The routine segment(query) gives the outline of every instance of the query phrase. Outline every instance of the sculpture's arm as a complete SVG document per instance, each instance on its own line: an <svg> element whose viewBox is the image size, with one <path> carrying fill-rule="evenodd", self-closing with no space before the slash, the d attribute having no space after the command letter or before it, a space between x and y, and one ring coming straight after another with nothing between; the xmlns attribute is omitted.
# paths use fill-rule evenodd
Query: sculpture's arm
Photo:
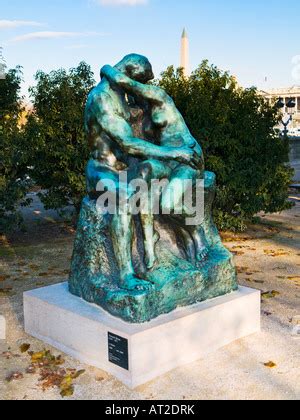
<svg viewBox="0 0 300 420"><path fill-rule="evenodd" d="M120 87L127 93L133 94L139 96L140 96L149 101L158 103L162 105L167 98L167 94L161 89L157 87L152 85L148 85L140 83L130 78L123 73L108 65L105 65L101 70L101 76L107 78L110 83L115 83Z"/></svg>
<svg viewBox="0 0 300 420"><path fill-rule="evenodd" d="M145 159L152 158L163 160L168 160L173 159L185 164L197 164L194 161L194 153L193 149L186 147L178 148L158 146L144 140L140 139L134 137L130 125L123 119L114 115L113 117L107 113L103 113L99 115L99 123L106 134L116 142L122 150L130 155L140 157Z"/></svg>

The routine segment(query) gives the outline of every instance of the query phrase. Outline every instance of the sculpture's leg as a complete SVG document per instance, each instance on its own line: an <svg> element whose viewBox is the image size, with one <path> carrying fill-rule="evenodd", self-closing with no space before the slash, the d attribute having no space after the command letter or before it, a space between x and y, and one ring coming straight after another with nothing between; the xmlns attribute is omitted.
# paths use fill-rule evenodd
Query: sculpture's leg
<svg viewBox="0 0 300 420"><path fill-rule="evenodd" d="M181 221L183 240L187 244L187 238L191 237L193 241L195 258L196 262L201 264L207 257L209 252L209 245L206 239L204 228L201 226L187 226L185 222L186 217L190 217L193 215L185 213L184 200L182 194L185 194L184 185L184 180L191 180L194 185L196 181L201 176L200 172L195 170L188 166L182 165L175 169L172 175L170 184L162 198L162 208L164 212L173 212L181 207L183 213L177 219ZM191 244L189 242L188 249L191 250ZM189 250L188 254L192 254Z"/></svg>
<svg viewBox="0 0 300 420"><path fill-rule="evenodd" d="M120 274L120 286L127 290L147 290L152 287L151 283L136 277L132 262L132 249L133 227L132 216L129 211L120 212L118 208L117 213L113 215L110 229L114 252L119 270ZM120 184L119 173L105 167L96 160L91 159L88 164L87 169L87 178L91 191L88 191L97 193L96 189L99 181L102 181L108 187L107 181L110 181L109 191L115 195L121 196L121 189L122 191L122 197L127 197L129 193L127 188L123 189L122 185Z"/></svg>
<svg viewBox="0 0 300 420"><path fill-rule="evenodd" d="M151 207L152 197L151 190L147 191L146 195L142 201L142 207L144 203L144 208L142 208L141 220L142 227L144 240L145 260L146 265L149 270L153 268L157 260L157 257L155 251L155 247L159 239L159 234L155 231L154 226L154 215ZM139 169L139 175L142 179L146 181L149 188L151 185L151 180L155 179L160 180L166 177L170 174L170 170L166 165L159 161L153 159L142 163Z"/></svg>
<svg viewBox="0 0 300 420"><path fill-rule="evenodd" d="M155 231L154 226L154 215L150 214L141 214L141 221L143 232L144 242L145 258L145 262L146 266L149 270L153 268L157 260L156 252L155 251L155 247L160 238L158 232Z"/></svg>
<svg viewBox="0 0 300 420"><path fill-rule="evenodd" d="M148 290L152 288L152 284L145 280L142 280L136 277L132 262L132 250L133 228L132 215L128 213L129 214L114 214L110 228L114 251L120 272L120 286L127 290Z"/></svg>
<svg viewBox="0 0 300 420"><path fill-rule="evenodd" d="M184 245L184 250L186 254L187 259L192 263L195 263L196 259L195 247L192 235L185 229L185 228L181 227L176 231L179 233Z"/></svg>
<svg viewBox="0 0 300 420"><path fill-rule="evenodd" d="M207 259L209 252L209 247L208 243L206 239L204 230L202 226L186 226L186 228L192 236L195 248L196 264L201 266L202 263Z"/></svg>

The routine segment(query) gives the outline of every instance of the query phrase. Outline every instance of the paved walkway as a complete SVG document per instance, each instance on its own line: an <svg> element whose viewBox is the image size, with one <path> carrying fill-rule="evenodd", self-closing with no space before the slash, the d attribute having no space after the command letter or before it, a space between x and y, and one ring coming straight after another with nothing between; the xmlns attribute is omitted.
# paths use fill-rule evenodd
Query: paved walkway
<svg viewBox="0 0 300 420"><path fill-rule="evenodd" d="M300 211L300 196L295 194L292 198L296 205L291 211L262 218L262 223L251 227L246 233L240 235L224 234L224 242L236 255L240 284L259 289L265 293L262 306L262 332L232 344L202 360L175 370L132 392L115 379L104 372L81 364L71 358L63 356L65 360L63 368L85 369L85 373L74 381L74 394L71 399L248 399L300 399L300 340L293 336L295 317L300 315L300 229L299 225ZM42 391L39 372L26 374L30 361L30 355L20 352L20 345L29 343L32 351L41 351L46 347L43 343L26 335L23 330L23 316L22 293L26 290L60 282L66 279L70 262L74 232L53 215L45 214L36 209L37 203L28 210L28 232L11 238L3 237L0 249L0 311L6 318L8 326L7 342L0 341L0 399L61 399L60 392L56 387ZM15 372L15 380L8 382L4 379ZM58 354L54 349L48 349Z"/></svg>

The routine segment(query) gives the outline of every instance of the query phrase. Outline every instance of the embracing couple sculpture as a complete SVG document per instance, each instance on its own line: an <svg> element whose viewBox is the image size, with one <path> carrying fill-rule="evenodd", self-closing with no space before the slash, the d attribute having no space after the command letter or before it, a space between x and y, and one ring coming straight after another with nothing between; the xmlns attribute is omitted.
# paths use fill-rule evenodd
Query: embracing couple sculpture
<svg viewBox="0 0 300 420"><path fill-rule="evenodd" d="M215 174L205 172L203 155L201 147L191 134L183 118L171 98L162 88L146 83L154 78L151 64L145 56L130 54L114 67L106 66L101 69L101 82L89 95L86 107L85 126L91 150L91 157L86 170L88 195L83 203L74 250L71 274L69 283L71 292L100 305L113 314L131 322L143 322L176 308L230 292L236 288L236 278L231 256L222 245L212 219L212 209L215 187ZM100 214L96 203L99 196L99 184L104 180L112 181L112 193L132 195L129 188L120 182L119 174L126 170L130 179L137 177L146 181L149 187L153 179L160 180L166 179L170 182L160 197L161 214L169 215L156 218L150 211L141 214L137 223L130 211L108 215ZM178 214L174 211L182 201L183 188L178 188L178 184L190 179L194 187L199 179L205 180L205 213L203 223L193 226L185 224L186 213ZM140 118L137 131L132 116L136 109Z"/></svg>
<svg viewBox="0 0 300 420"><path fill-rule="evenodd" d="M93 156L88 165L87 172L88 190L91 195L96 192L98 182L104 179L111 179L119 189L124 188L119 183L119 168L131 170L127 167L129 155L141 158L137 175L143 177L150 185L151 179L161 179L166 178L171 182L161 198L162 214L172 213L181 197L174 196L178 180L195 180L203 176L204 167L202 150L190 133L181 115L178 111L172 99L159 87L144 84L154 78L151 65L146 57L133 54L125 57L115 68L106 65L101 71L102 81L90 94L86 109L86 127ZM115 214L111 223L111 229L115 254L119 265L121 286L129 290L142 287L150 287L149 283L137 278L131 260L132 228L132 216L129 209L128 214ZM145 260L148 269L152 269L156 260L155 245L159 236L154 230L154 220L153 215L149 213L141 216L144 240ZM152 142L136 138L130 123L131 114L125 95L131 95L136 103L144 103L144 135ZM188 249L193 245L187 242L193 240L197 261L201 261L205 253L205 245L204 234L201 238L198 226L188 227L190 234L183 235Z"/></svg>

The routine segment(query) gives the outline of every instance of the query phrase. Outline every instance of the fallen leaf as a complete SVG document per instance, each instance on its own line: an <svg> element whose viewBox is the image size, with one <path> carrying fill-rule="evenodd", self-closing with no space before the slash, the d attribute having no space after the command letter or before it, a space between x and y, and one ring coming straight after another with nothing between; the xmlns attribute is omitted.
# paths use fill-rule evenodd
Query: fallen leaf
<svg viewBox="0 0 300 420"><path fill-rule="evenodd" d="M8 360L12 358L13 356L13 354L9 351L7 352L3 352L2 355L4 357Z"/></svg>
<svg viewBox="0 0 300 420"><path fill-rule="evenodd" d="M65 362L61 355L60 355L56 357L54 362L56 362L54 363L58 366L64 364L62 363L66 363Z"/></svg>
<svg viewBox="0 0 300 420"><path fill-rule="evenodd" d="M40 371L40 377L39 381L43 390L44 391L50 388L59 387L59 389L66 375L66 373L65 369L59 369L52 366L47 366L49 367L43 368Z"/></svg>
<svg viewBox="0 0 300 420"><path fill-rule="evenodd" d="M39 385L42 389L44 391L51 388L57 388L60 390L60 394L63 398L72 396L74 392L74 386L73 381L83 374L86 370L66 369L60 365L65 364L65 362L61 355L55 356L48 350L44 350L39 352L27 352L31 357L31 365L27 369L26 373L30 374L39 373Z"/></svg>
<svg viewBox="0 0 300 420"><path fill-rule="evenodd" d="M233 254L237 256L243 256L245 253L246 252L240 251L232 251Z"/></svg>
<svg viewBox="0 0 300 420"><path fill-rule="evenodd" d="M264 363L264 366L268 368L272 369L278 366L273 362L271 361L267 362L269 363Z"/></svg>
<svg viewBox="0 0 300 420"><path fill-rule="evenodd" d="M267 316L271 316L272 314L272 313L267 311L263 311L263 315Z"/></svg>
<svg viewBox="0 0 300 420"><path fill-rule="evenodd" d="M0 282L3 282L7 280L12 276L8 275L0 275Z"/></svg>
<svg viewBox="0 0 300 420"><path fill-rule="evenodd" d="M74 393L73 378L71 374L67 375L66 375L63 379L60 386L60 394L63 398L72 396Z"/></svg>
<svg viewBox="0 0 300 420"><path fill-rule="evenodd" d="M23 272L22 275L24 277L28 277L32 275L28 272Z"/></svg>
<svg viewBox="0 0 300 420"><path fill-rule="evenodd" d="M291 280L300 280L300 276L289 276L288 279Z"/></svg>
<svg viewBox="0 0 300 420"><path fill-rule="evenodd" d="M74 392L74 386L72 385L68 386L70 387L65 387L62 389L61 390L60 394L62 398L70 397L73 396Z"/></svg>
<svg viewBox="0 0 300 420"><path fill-rule="evenodd" d="M69 374L65 376L62 380L61 384L61 388L68 388L72 385L73 381L73 378L71 374Z"/></svg>
<svg viewBox="0 0 300 420"><path fill-rule="evenodd" d="M26 373L29 374L35 374L36 372L36 368L32 365L30 366L26 369Z"/></svg>
<svg viewBox="0 0 300 420"><path fill-rule="evenodd" d="M9 374L6 378L7 383L8 382L11 382L15 380L20 380L24 378L24 375L20 372L13 372Z"/></svg>
<svg viewBox="0 0 300 420"><path fill-rule="evenodd" d="M291 323L293 323L295 325L300 325L300 316L296 316L291 319Z"/></svg>
<svg viewBox="0 0 300 420"><path fill-rule="evenodd" d="M225 233L227 232L221 232L221 235L225 242L245 242L251 239L250 237L235 236L227 236L229 235Z"/></svg>
<svg viewBox="0 0 300 420"><path fill-rule="evenodd" d="M85 373L85 370L81 370L77 371L74 371L76 372L72 374L72 378L75 379L79 378L81 375Z"/></svg>
<svg viewBox="0 0 300 420"><path fill-rule="evenodd" d="M266 299L269 299L274 298L279 295L281 294L277 291L274 290L272 291L262 293L262 297Z"/></svg>
<svg viewBox="0 0 300 420"><path fill-rule="evenodd" d="M4 296L11 295L11 291L14 290L10 287L8 288L1 288L0 291L0 296Z"/></svg>
<svg viewBox="0 0 300 420"><path fill-rule="evenodd" d="M30 264L29 267L30 268L33 270L38 270L40 267L35 264Z"/></svg>
<svg viewBox="0 0 300 420"><path fill-rule="evenodd" d="M30 349L31 345L26 343L25 343L21 345L20 348L21 353L25 353Z"/></svg>
<svg viewBox="0 0 300 420"><path fill-rule="evenodd" d="M244 273L248 271L250 269L247 267L242 267L244 266L240 267L238 265L237 269L238 273Z"/></svg>
<svg viewBox="0 0 300 420"><path fill-rule="evenodd" d="M280 250L264 250L265 255L267 255L271 257L274 257L285 256L289 255L289 253L282 249L278 249Z"/></svg>
<svg viewBox="0 0 300 420"><path fill-rule="evenodd" d="M31 356L31 360L34 364L35 363L42 360L46 355L46 351L41 352L33 353Z"/></svg>
<svg viewBox="0 0 300 420"><path fill-rule="evenodd" d="M25 261L19 261L17 264L21 267L23 267L27 265Z"/></svg>
<svg viewBox="0 0 300 420"><path fill-rule="evenodd" d="M52 267L50 267L47 269L48 273L52 273L57 271L57 269Z"/></svg>

